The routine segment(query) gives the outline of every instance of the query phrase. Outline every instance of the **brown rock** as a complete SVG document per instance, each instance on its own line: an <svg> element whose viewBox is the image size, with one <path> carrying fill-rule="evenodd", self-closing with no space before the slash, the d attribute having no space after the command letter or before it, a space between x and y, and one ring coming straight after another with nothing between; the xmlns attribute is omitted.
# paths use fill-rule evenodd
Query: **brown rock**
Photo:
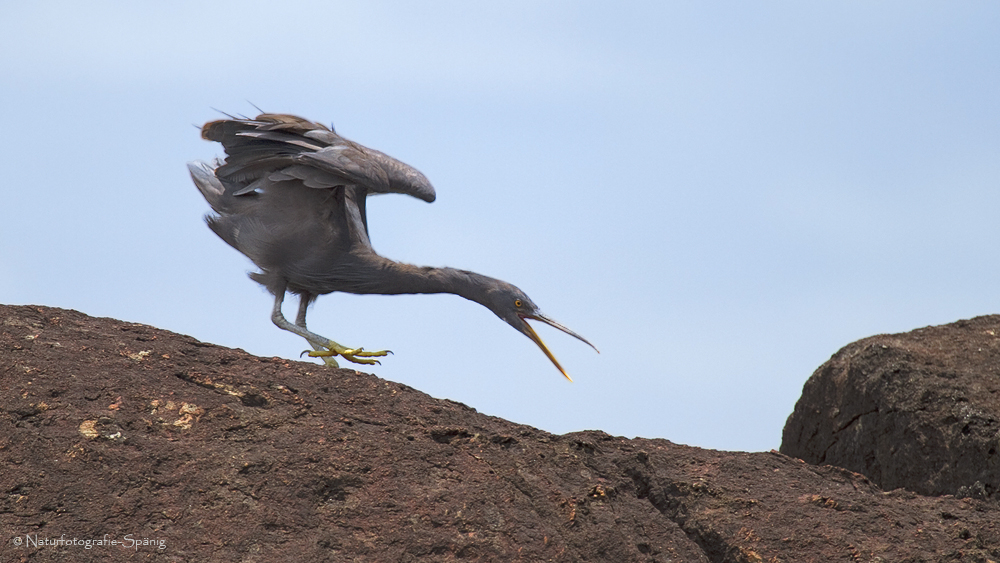
<svg viewBox="0 0 1000 563"><path fill-rule="evenodd" d="M896 335L881 335L861 340L843 348L812 375L784 429L781 452L815 464L832 464L862 473L884 489L904 488L923 494L956 494L962 496L995 497L1000 481L1000 316L992 315Z"/></svg>
<svg viewBox="0 0 1000 563"><path fill-rule="evenodd" d="M1000 512L991 501L882 492L865 477L839 468L813 466L777 453L718 452L647 439L629 440L591 431L558 436L481 414L459 403L435 399L405 386L351 370L330 370L316 364L253 356L150 327L50 308L0 306L0 531L0 561L104 561L111 557L160 561L657 561L661 562L984 561L1000 559ZM124 541L125 545L66 545L74 540Z"/></svg>

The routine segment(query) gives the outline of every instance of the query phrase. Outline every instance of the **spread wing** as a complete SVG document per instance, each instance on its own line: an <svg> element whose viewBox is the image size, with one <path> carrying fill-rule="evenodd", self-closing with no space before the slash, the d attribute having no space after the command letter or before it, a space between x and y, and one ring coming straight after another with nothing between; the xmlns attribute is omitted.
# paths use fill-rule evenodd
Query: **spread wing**
<svg viewBox="0 0 1000 563"><path fill-rule="evenodd" d="M322 124L311 122L296 116L280 114L262 114L253 119L229 119L210 122L202 127L202 137L223 144L227 157L215 172L219 179L238 186L233 195L243 195L287 181L300 181L309 188L329 188L352 185L362 187L369 193L402 193L430 202L436 198L435 191L425 176L415 169L379 151L365 147L342 137Z"/></svg>

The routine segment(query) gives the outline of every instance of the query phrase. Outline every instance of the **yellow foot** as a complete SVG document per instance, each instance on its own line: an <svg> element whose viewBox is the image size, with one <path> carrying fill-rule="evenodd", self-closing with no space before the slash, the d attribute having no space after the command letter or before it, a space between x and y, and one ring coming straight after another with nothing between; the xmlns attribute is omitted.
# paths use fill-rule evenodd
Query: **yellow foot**
<svg viewBox="0 0 1000 563"><path fill-rule="evenodd" d="M322 350L306 351L310 357L321 357L326 364L332 367L339 367L334 357L338 355L351 362L359 364L380 364L379 360L369 359L366 358L387 356L393 352L387 350L377 351L366 351L362 348L353 349L344 347L333 341L328 341L325 345L317 346Z"/></svg>

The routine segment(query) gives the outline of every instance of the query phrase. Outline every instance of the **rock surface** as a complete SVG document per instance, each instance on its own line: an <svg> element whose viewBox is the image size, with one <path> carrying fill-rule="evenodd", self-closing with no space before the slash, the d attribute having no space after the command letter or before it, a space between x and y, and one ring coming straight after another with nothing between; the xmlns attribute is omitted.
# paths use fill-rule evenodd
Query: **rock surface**
<svg viewBox="0 0 1000 563"><path fill-rule="evenodd" d="M882 335L860 340L841 349L808 380L800 398L784 429L781 452L815 464L832 464L862 473L885 490L904 488L926 495L948 494L986 498L996 497L1000 480L1000 314L894 335Z"/></svg>
<svg viewBox="0 0 1000 563"><path fill-rule="evenodd" d="M922 496L904 490L886 493L862 475L831 466L815 466L775 452L721 452L679 445L660 439L626 439L595 432L556 435L481 414L467 407L353 370L330 370L315 364L254 356L147 326L43 307L0 305L0 561L516 561L675 562L1000 561L1000 509L990 500Z"/></svg>

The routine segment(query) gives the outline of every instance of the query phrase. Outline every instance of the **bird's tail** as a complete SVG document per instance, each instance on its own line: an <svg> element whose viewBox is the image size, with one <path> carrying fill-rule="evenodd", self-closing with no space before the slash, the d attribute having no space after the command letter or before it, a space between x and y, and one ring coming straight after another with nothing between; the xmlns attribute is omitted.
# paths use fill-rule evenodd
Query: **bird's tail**
<svg viewBox="0 0 1000 563"><path fill-rule="evenodd" d="M191 176L193 181L203 196L215 212L219 213L223 213L223 197L225 193L225 188L215 174L215 167L208 163L203 161L194 161L187 164Z"/></svg>

